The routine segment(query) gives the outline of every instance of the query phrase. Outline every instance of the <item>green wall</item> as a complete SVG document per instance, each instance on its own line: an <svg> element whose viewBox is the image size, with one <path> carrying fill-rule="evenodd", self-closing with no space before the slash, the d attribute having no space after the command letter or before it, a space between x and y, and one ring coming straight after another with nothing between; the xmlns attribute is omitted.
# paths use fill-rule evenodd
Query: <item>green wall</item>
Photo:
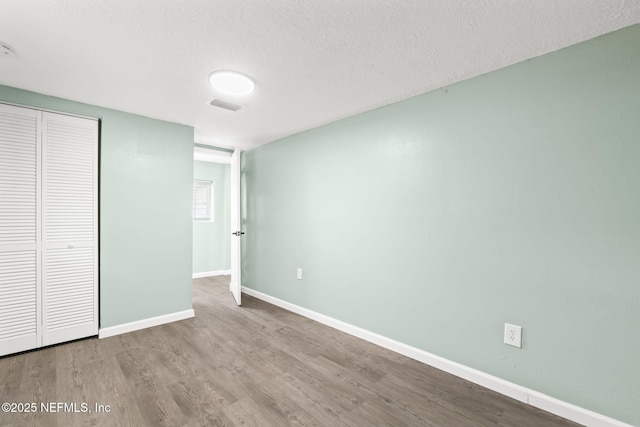
<svg viewBox="0 0 640 427"><path fill-rule="evenodd" d="M0 100L36 107L101 118L100 183L100 326L104 328L175 312L191 309L191 273L192 243L191 208L193 165L193 128L185 126L38 94L0 85Z"/></svg>
<svg viewBox="0 0 640 427"><path fill-rule="evenodd" d="M212 181L214 197L214 222L193 221L193 273L209 272L230 269L230 238L231 234L230 225L230 165L201 161L195 161L193 178L196 179Z"/></svg>
<svg viewBox="0 0 640 427"><path fill-rule="evenodd" d="M636 26L404 101L262 146L244 154L243 174L246 187L246 213L243 280L245 286L358 326L543 393L629 423L640 425L640 333L640 144L640 26ZM523 326L523 349L502 344L504 322ZM304 281L296 280L296 267L304 268Z"/></svg>

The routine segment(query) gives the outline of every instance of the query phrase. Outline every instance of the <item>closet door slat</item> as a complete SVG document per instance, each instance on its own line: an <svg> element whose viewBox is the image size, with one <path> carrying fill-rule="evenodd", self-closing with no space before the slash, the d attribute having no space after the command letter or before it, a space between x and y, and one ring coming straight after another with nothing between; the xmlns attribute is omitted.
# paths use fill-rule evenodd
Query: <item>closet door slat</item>
<svg viewBox="0 0 640 427"><path fill-rule="evenodd" d="M40 168L38 155L40 140L39 130L41 113L31 109L0 104L0 356L34 348L41 345L39 328L41 308L39 298L40 292L38 272L39 256L40 225L37 219L40 206Z"/></svg>
<svg viewBox="0 0 640 427"><path fill-rule="evenodd" d="M97 295L98 284L97 265L97 177L98 123L93 120L43 112L43 319L43 346L98 334L98 318Z"/></svg>

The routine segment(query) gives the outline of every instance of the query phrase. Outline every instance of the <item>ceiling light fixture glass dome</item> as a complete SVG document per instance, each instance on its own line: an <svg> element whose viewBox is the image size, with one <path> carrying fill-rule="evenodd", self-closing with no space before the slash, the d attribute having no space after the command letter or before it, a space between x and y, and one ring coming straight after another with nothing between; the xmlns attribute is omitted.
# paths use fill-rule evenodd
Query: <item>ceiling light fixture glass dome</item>
<svg viewBox="0 0 640 427"><path fill-rule="evenodd" d="M249 76L235 71L225 70L220 70L212 73L209 77L209 81L212 87L217 90L226 94L233 95L247 95L255 90L255 83Z"/></svg>

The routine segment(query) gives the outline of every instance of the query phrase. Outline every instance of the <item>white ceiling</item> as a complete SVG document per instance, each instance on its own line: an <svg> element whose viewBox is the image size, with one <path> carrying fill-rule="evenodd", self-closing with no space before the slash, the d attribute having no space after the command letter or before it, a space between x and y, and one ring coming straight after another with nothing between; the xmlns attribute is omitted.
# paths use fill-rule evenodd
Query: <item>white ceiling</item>
<svg viewBox="0 0 640 427"><path fill-rule="evenodd" d="M0 59L0 84L194 126L196 142L228 147L248 148L447 85L640 22L640 0L221 0L0 0L0 39L15 49L17 57ZM220 95L221 99L247 105L237 113L218 109L207 105L216 95L208 83L208 74L217 69L235 69L255 78L256 92L240 99Z"/></svg>

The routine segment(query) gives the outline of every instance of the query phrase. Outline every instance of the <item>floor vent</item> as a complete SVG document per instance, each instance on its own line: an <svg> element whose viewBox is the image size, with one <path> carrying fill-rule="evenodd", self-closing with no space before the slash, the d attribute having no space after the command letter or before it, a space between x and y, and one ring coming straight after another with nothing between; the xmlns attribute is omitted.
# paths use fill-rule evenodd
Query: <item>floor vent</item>
<svg viewBox="0 0 640 427"><path fill-rule="evenodd" d="M213 99L210 103L212 106L232 111L236 111L244 107L240 104L236 104L231 102L225 101L218 99Z"/></svg>

